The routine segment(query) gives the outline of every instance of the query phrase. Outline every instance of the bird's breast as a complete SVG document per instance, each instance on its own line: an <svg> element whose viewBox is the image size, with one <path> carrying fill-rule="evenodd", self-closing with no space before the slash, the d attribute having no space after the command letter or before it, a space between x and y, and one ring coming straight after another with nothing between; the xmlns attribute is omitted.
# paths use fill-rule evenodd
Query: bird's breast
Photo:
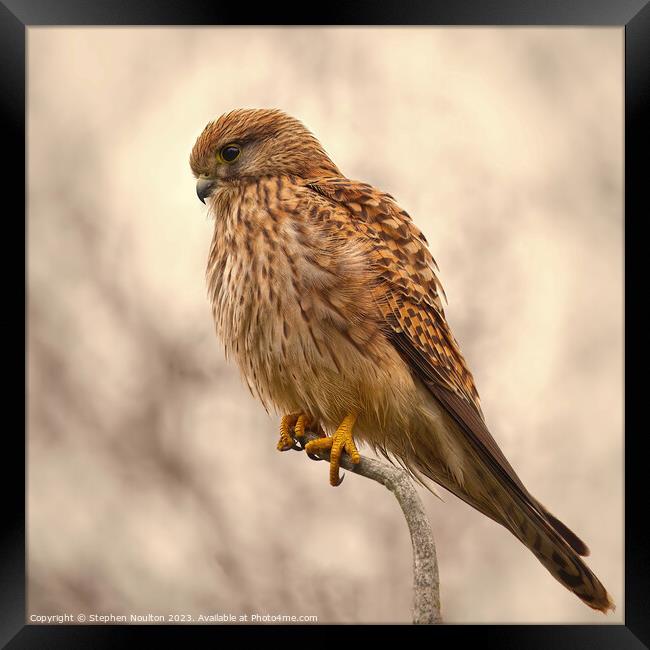
<svg viewBox="0 0 650 650"><path fill-rule="evenodd" d="M321 231L305 219L305 209L282 194L284 189L275 183L270 187L250 186L217 201L215 207L215 229L207 272L209 290L217 331L225 346L227 355L235 358L249 386L266 404L273 403L294 402L297 398L295 385L303 379L300 375L306 367L313 373L333 360L327 357L327 346L318 342L324 339L323 326L334 317L323 312L323 299L330 294L333 282L339 280L333 269L336 262L325 248Z"/></svg>
<svg viewBox="0 0 650 650"><path fill-rule="evenodd" d="M282 411L306 410L323 419L334 421L350 411L364 408L360 402L370 398L382 382L388 386L393 351L387 350L371 291L372 279L364 252L356 240L336 234L325 220L314 217L326 204L299 189L288 193L275 184L266 188L246 188L215 207L215 230L207 273L210 297L218 333L225 346L227 354L236 360L252 392L266 404Z"/></svg>

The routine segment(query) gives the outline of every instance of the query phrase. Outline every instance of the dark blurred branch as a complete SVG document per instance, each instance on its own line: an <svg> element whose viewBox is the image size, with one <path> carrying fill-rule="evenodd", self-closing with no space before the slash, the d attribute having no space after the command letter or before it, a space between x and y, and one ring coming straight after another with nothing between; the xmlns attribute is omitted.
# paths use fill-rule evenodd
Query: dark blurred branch
<svg viewBox="0 0 650 650"><path fill-rule="evenodd" d="M341 459L341 467L349 471L381 483L394 494L402 510L409 528L413 550L414 592L413 622L417 624L432 624L441 622L438 568L435 543L432 530L421 501L407 472L396 466L362 456L357 466L352 463L348 455L344 453ZM319 438L319 434L307 430L302 440L303 444ZM320 459L329 461L329 451L323 451L315 454Z"/></svg>

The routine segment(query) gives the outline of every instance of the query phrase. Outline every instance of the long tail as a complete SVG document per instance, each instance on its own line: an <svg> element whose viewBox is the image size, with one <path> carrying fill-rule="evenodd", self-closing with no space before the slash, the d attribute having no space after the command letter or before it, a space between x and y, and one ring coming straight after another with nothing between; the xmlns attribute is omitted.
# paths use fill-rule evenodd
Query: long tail
<svg viewBox="0 0 650 650"><path fill-rule="evenodd" d="M471 453L466 458L464 465L464 480L461 485L455 476L440 462L438 454L432 449L425 450L421 448L417 458L409 458L409 464L416 473L432 479L481 512L509 530L533 553L553 577L590 607L605 613L616 608L614 602L601 582L580 557L589 555L589 549L581 539L529 494L512 488Z"/></svg>
<svg viewBox="0 0 650 650"><path fill-rule="evenodd" d="M604 613L615 608L614 602L601 582L580 557L589 554L588 548L578 537L537 502L541 511L538 512L526 505L515 504L509 496L506 500L506 519L503 523L520 541L526 545L553 576L563 585L590 607Z"/></svg>

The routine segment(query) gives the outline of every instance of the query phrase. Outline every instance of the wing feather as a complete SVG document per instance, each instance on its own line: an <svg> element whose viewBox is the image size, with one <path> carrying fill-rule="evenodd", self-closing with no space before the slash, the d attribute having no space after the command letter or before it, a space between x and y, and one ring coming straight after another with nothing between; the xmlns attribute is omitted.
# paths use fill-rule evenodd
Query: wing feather
<svg viewBox="0 0 650 650"><path fill-rule="evenodd" d="M472 375L446 320L441 298L445 294L436 273L437 267L424 237L405 211L401 210L392 197L368 185L343 178L310 180L307 186L338 204L346 205L350 217L339 225L367 238L373 260L382 284L376 289L378 305L385 319L389 339L417 376L455 422L476 454L503 486L528 510L551 526L578 554L587 555L589 551L583 541L552 515L528 492L487 428Z"/></svg>

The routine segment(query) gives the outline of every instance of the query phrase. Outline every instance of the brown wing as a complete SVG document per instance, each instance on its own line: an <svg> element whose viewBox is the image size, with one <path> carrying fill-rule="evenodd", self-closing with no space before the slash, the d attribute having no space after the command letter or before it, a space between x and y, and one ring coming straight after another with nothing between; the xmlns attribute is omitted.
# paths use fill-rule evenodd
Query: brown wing
<svg viewBox="0 0 650 650"><path fill-rule="evenodd" d="M580 554L588 554L587 545L553 516L528 492L503 454L485 424L473 378L457 343L446 321L440 296L445 294L436 275L437 266L426 244L426 240L405 211L401 210L392 197L366 184L343 179L326 178L308 182L309 187L336 203L346 205L351 216L340 228L353 228L371 242L371 254L383 284L377 290L377 302L386 321L388 337L416 375L451 416L474 450L499 481L527 506L540 515Z"/></svg>
<svg viewBox="0 0 650 650"><path fill-rule="evenodd" d="M377 296L381 308L394 333L407 335L425 355L423 367L435 377L436 382L461 396L482 416L479 398L472 376L467 367L458 345L447 325L441 299L445 293L436 275L437 265L426 245L426 238L412 222L408 214L399 208L390 195L380 192L368 184L353 182L343 178L337 179L328 178L322 181L310 183L310 187L338 203L343 203L353 215L340 226L360 231L372 244L371 252L382 284Z"/></svg>

